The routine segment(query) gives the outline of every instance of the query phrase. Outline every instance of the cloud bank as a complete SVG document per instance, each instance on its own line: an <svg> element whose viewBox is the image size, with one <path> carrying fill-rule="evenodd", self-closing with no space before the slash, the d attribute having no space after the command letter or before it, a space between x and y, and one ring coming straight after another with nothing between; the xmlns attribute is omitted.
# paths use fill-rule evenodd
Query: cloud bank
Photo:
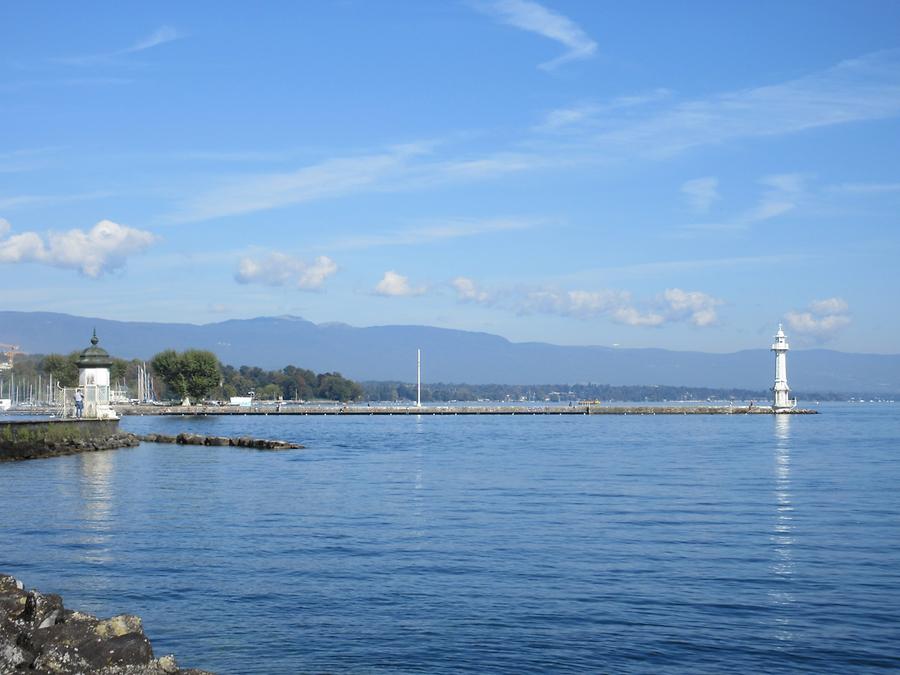
<svg viewBox="0 0 900 675"><path fill-rule="evenodd" d="M322 287L327 278L336 273L338 268L335 262L327 256L319 256L310 263L280 252L272 252L266 256L258 258L246 256L240 259L235 277L236 281L243 284L259 284L271 286L284 286L297 288L303 290L316 290Z"/></svg>
<svg viewBox="0 0 900 675"><path fill-rule="evenodd" d="M500 308L522 314L543 314L582 319L604 317L621 324L642 327L660 326L669 323L689 323L698 327L707 327L716 323L718 319L716 309L723 301L700 291L687 291L677 288L668 289L641 308L635 305L629 291L607 289L593 290L564 290L552 288L527 289L520 288L491 291L484 289L469 277L456 277L451 283L458 301Z"/></svg>
<svg viewBox="0 0 900 675"><path fill-rule="evenodd" d="M846 301L838 297L832 297L822 300L813 301L805 311L791 311L785 314L785 320L792 331L819 342L829 341L842 328L850 324L849 307Z"/></svg>

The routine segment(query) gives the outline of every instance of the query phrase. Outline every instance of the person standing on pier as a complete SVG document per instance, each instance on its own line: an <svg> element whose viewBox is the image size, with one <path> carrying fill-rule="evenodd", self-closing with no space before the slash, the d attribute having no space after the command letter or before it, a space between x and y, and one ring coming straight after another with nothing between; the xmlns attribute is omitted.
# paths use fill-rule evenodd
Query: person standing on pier
<svg viewBox="0 0 900 675"><path fill-rule="evenodd" d="M83 415L84 400L82 391L80 389L76 389L74 396L75 408L75 414L76 418L81 418Z"/></svg>

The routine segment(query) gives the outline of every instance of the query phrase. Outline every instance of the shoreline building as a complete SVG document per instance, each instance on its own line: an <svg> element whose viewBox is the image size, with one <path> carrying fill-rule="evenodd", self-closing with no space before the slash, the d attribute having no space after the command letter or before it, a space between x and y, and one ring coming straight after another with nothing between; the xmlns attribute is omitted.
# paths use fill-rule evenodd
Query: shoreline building
<svg viewBox="0 0 900 675"><path fill-rule="evenodd" d="M774 338L774 342L771 347L771 351L775 352L776 365L775 372L775 382L772 390L774 393L773 410L777 412L792 410L796 405L796 401L789 398L790 389L787 382L786 359L786 354L789 348L781 323L779 325L778 330Z"/></svg>
<svg viewBox="0 0 900 675"><path fill-rule="evenodd" d="M91 341L91 345L82 352L77 362L79 370L79 388L83 390L84 402L84 417L98 419L118 419L117 415L110 403L110 369L113 363L107 351L98 346L99 339L94 331Z"/></svg>

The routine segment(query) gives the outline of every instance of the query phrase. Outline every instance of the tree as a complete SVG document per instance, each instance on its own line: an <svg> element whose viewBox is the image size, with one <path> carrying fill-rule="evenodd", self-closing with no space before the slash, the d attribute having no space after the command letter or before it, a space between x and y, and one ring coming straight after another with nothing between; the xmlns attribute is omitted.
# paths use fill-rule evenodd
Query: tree
<svg viewBox="0 0 900 675"><path fill-rule="evenodd" d="M64 356L57 354L51 354L47 356L41 361L40 368L43 372L52 376L61 386L68 387L73 387L77 385L78 381L77 352L68 356Z"/></svg>
<svg viewBox="0 0 900 675"><path fill-rule="evenodd" d="M171 349L156 354L151 361L151 368L164 382L167 388L183 400L187 399L202 400L210 391L219 386L221 379L221 369L217 357L211 352L204 350L188 350L180 354Z"/></svg>
<svg viewBox="0 0 900 675"><path fill-rule="evenodd" d="M324 399L344 401L352 401L361 398L362 394L362 388L356 383L350 380L345 379L338 373L325 373L317 376L317 388L316 392L317 396Z"/></svg>
<svg viewBox="0 0 900 675"><path fill-rule="evenodd" d="M209 392L218 387L221 381L221 369L218 359L212 352L204 350L187 350L182 355L187 371L187 385L188 395L198 402L207 396Z"/></svg>

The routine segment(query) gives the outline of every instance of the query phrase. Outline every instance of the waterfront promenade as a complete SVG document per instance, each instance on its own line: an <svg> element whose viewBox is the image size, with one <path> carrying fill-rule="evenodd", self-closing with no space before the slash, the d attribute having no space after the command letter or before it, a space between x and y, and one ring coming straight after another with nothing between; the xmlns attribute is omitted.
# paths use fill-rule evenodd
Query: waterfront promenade
<svg viewBox="0 0 900 675"><path fill-rule="evenodd" d="M118 415L207 415L228 416L251 415L350 415L354 416L429 415L433 416L480 415L684 415L775 414L769 405L678 404L589 404L557 405L471 404L424 405L358 404L299 404L287 403L258 405L248 407L236 406L179 406L129 405L115 406ZM796 408L783 414L816 414L817 410Z"/></svg>

